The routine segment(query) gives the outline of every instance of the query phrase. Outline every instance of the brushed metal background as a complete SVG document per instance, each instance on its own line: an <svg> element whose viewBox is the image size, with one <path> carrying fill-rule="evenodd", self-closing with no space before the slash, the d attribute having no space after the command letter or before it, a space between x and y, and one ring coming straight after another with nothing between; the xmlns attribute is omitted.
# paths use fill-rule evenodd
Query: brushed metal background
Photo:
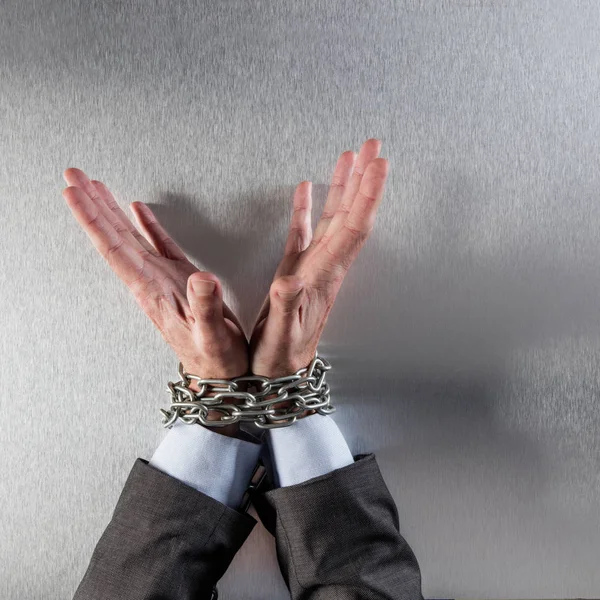
<svg viewBox="0 0 600 600"><path fill-rule="evenodd" d="M0 596L6 600L64 599L74 592L136 456L148 458L163 436L157 409L167 402L164 386L176 373L175 357L76 224L62 198L62 170L73 165L106 182L123 205L139 198L148 202L196 263L222 277L227 299L248 327L258 310L283 247L294 186L305 178L313 181L316 209L321 208L338 154L374 135L383 140L382 155L390 159L390 177L375 232L348 276L325 332L321 351L332 360L336 419L354 452L374 451L399 508L402 530L421 563L426 597L536 598L600 596L599 292L600 4L594 0L418 0L367 2L32 1L0 1L0 114L1 316ZM270 538L258 527L221 584L223 599L286 599Z"/></svg>

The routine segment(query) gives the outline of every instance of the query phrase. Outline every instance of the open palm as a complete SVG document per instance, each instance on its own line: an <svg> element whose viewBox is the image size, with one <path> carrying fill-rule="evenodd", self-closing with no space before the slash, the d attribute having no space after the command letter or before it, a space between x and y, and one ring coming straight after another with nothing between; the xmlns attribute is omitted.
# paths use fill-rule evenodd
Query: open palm
<svg viewBox="0 0 600 600"><path fill-rule="evenodd" d="M222 299L222 287L217 277L210 273L200 271L188 259L159 223L148 206L140 202L134 202L131 207L141 232L133 224L120 207L107 187L99 181L92 181L79 169L70 168L63 173L68 186L63 195L76 219L113 270L128 287L143 310L159 330L184 366L185 371L208 378L228 378L246 374L248 367L248 353L247 342L239 321Z"/></svg>
<svg viewBox="0 0 600 600"><path fill-rule="evenodd" d="M377 209L381 201L388 172L388 160L378 157L382 142L376 139L369 139L362 146L358 157L351 151L344 152L338 160L322 216L313 236L311 227L312 185L308 180L300 183L296 189L293 202L293 213L283 257L277 269L268 295L260 311L250 341L251 369L254 374L272 377L288 375L308 365L314 356L322 332L346 273L369 236L374 224Z"/></svg>

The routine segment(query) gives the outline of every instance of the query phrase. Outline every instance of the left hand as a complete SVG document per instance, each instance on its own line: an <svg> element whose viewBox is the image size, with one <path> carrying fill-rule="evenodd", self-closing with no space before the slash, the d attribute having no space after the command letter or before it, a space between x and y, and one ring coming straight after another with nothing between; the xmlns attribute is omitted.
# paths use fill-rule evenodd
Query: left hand
<svg viewBox="0 0 600 600"><path fill-rule="evenodd" d="M283 257L276 271L269 293L257 318L250 341L251 369L254 374L273 378L292 374L309 365L315 354L320 337L346 273L369 236L374 224L377 209L381 201L388 172L388 160L378 157L382 142L376 139L368 139L362 146L357 159L353 151L344 152L338 160L323 213L313 237L311 227L311 182L305 181L297 186L293 203L293 213Z"/></svg>
<svg viewBox="0 0 600 600"><path fill-rule="evenodd" d="M186 372L206 378L227 379L246 374L248 370L248 346L245 334L237 318L223 301L221 284L214 274L200 271L188 259L159 223L148 206L139 201L130 205L143 235L126 216L107 187L99 181L92 181L80 169L70 168L63 173L68 186L62 193L73 214L96 248L120 279L126 284L138 303L160 332L182 363ZM238 425L214 429L226 434L232 434Z"/></svg>

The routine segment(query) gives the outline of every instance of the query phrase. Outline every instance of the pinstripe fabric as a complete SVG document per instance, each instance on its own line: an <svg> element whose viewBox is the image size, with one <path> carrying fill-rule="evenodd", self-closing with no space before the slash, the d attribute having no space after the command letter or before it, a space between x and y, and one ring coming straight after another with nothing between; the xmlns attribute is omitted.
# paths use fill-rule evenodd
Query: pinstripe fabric
<svg viewBox="0 0 600 600"><path fill-rule="evenodd" d="M256 523L252 517L234 510L152 467L145 461L138 459L132 469L109 524L97 545L86 573L75 594L74 600L210 600L214 583L220 579Z"/></svg>
<svg viewBox="0 0 600 600"><path fill-rule="evenodd" d="M278 560L293 600L422 600L419 565L411 549L400 533L397 509L378 468L373 454L358 457L355 463L309 481L289 487L273 489L264 494L264 500L276 514L275 527Z"/></svg>
<svg viewBox="0 0 600 600"><path fill-rule="evenodd" d="M257 509L261 517L265 506L276 513L275 535L280 566L293 600L422 600L420 570L414 554L399 532L398 514L373 455L358 456L355 463L297 485L269 490L261 494ZM86 573L73 600L210 600L212 590L253 528L255 521L152 467L139 458L132 469L109 524L97 545Z"/></svg>

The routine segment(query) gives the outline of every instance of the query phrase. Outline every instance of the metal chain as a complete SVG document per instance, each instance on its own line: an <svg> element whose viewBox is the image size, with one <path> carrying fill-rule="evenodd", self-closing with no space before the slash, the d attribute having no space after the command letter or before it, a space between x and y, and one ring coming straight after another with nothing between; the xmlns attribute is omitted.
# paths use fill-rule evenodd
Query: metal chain
<svg viewBox="0 0 600 600"><path fill-rule="evenodd" d="M164 427L171 427L177 419L187 424L197 423L210 427L222 427L241 422L250 422L262 429L267 429L288 426L294 423L300 415L311 409L323 415L334 413L335 409L330 403L330 389L325 377L332 365L317 353L309 365L299 370L294 374L273 379L255 375L242 376L228 380L216 379L206 379L183 371L183 364L179 364L180 382L168 382L168 390L171 395L171 404L168 410L162 409ZM192 381L196 381L199 391L192 391L189 386ZM208 420L208 416L219 416L216 420ZM242 402L235 403L230 400L238 400ZM253 394L250 389L256 390Z"/></svg>

